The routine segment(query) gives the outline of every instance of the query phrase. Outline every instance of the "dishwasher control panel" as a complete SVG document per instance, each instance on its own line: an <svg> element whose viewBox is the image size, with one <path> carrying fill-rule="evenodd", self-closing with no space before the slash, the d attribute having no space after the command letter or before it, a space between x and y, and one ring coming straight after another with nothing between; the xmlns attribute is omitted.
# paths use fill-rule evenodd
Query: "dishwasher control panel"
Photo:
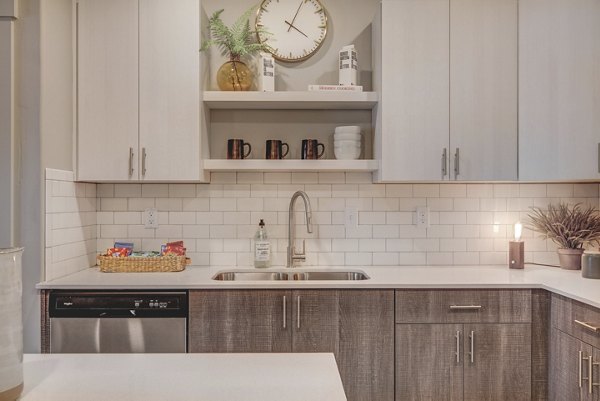
<svg viewBox="0 0 600 401"><path fill-rule="evenodd" d="M76 292L65 292L53 291L50 295L49 309L50 317L120 317L187 317L187 292Z"/></svg>

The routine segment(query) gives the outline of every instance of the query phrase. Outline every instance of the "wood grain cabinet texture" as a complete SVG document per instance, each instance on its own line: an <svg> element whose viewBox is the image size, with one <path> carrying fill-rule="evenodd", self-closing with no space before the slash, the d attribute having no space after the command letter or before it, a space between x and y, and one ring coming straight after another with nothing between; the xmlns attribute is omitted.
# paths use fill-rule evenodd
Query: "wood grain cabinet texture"
<svg viewBox="0 0 600 401"><path fill-rule="evenodd" d="M528 401L532 400L531 327L531 290L420 290L416 291L396 291L396 401L436 400L449 401L463 400L468 401Z"/></svg>
<svg viewBox="0 0 600 401"><path fill-rule="evenodd" d="M550 401L570 400L575 401L600 401L600 310L571 299L552 293L551 320L551 345L550 349L549 396Z"/></svg>
<svg viewBox="0 0 600 401"><path fill-rule="evenodd" d="M333 352L336 358L346 393L349 401L370 400L394 400L394 290L388 290L232 290L226 291L216 290L212 291L190 291L190 311L189 348L191 352Z"/></svg>

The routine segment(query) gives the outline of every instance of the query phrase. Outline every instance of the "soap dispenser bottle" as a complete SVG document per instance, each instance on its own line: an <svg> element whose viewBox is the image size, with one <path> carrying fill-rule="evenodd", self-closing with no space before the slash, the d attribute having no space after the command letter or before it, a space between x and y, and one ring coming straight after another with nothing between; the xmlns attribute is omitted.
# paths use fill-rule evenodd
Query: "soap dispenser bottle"
<svg viewBox="0 0 600 401"><path fill-rule="evenodd" d="M260 219L259 228L256 233L254 237L254 266L257 268L265 268L270 266L271 260L271 245L265 227L264 219Z"/></svg>

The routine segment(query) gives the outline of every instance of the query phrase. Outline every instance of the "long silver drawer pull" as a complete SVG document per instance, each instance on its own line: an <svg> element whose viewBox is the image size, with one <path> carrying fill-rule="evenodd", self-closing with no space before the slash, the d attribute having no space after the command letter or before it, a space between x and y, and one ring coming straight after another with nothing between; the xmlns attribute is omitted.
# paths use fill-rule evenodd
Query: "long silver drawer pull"
<svg viewBox="0 0 600 401"><path fill-rule="evenodd" d="M283 303L282 310L283 308L282 315L282 323L283 329L286 329L286 325L287 305L287 301L286 296L283 296Z"/></svg>
<svg viewBox="0 0 600 401"><path fill-rule="evenodd" d="M583 355L583 351L579 351L578 354L578 383L580 388L584 387L583 386L583 380L588 380L589 382L593 382L590 378L591 369L589 369L588 374L588 376L583 377L583 361L588 361L588 363L592 363L590 366L593 366L593 359L592 357L584 357ZM590 385L589 388L590 388L594 387Z"/></svg>
<svg viewBox="0 0 600 401"><path fill-rule="evenodd" d="M478 310L482 309L482 306L480 305L451 305L448 307L452 310Z"/></svg>
<svg viewBox="0 0 600 401"><path fill-rule="evenodd" d="M470 336L470 362L473 363L474 363L474 335L475 337L474 331L471 331Z"/></svg>
<svg viewBox="0 0 600 401"><path fill-rule="evenodd" d="M146 160L147 154L146 155L146 150L145 146L142 150L142 175L145 175L147 170L146 167Z"/></svg>
<svg viewBox="0 0 600 401"><path fill-rule="evenodd" d="M132 176L134 171L133 162L134 152L132 147L130 147L129 152L129 175Z"/></svg>
<svg viewBox="0 0 600 401"><path fill-rule="evenodd" d="M580 389L582 387L583 377L583 353L584 352L580 351L578 353L578 383Z"/></svg>
<svg viewBox="0 0 600 401"><path fill-rule="evenodd" d="M300 296L298 296L297 299L297 328L300 329L301 325L300 320L301 322L300 314L301 310L300 305Z"/></svg>
<svg viewBox="0 0 600 401"><path fill-rule="evenodd" d="M442 178L444 178L447 174L447 148L444 148L443 151L441 159L441 164Z"/></svg>
<svg viewBox="0 0 600 401"><path fill-rule="evenodd" d="M597 327L585 322L577 320L574 320L575 323L583 327L593 331L596 332L600 332L600 327Z"/></svg>
<svg viewBox="0 0 600 401"><path fill-rule="evenodd" d="M460 174L460 149L458 148L456 148L455 156L454 157L455 163L454 167L455 179L455 181Z"/></svg>
<svg viewBox="0 0 600 401"><path fill-rule="evenodd" d="M455 351L456 357L456 362L459 363L460 363L460 331L457 331L456 334L456 353Z"/></svg>
<svg viewBox="0 0 600 401"><path fill-rule="evenodd" d="M588 358L588 390L589 394L593 394L593 365L594 367L593 361L593 357L591 354Z"/></svg>

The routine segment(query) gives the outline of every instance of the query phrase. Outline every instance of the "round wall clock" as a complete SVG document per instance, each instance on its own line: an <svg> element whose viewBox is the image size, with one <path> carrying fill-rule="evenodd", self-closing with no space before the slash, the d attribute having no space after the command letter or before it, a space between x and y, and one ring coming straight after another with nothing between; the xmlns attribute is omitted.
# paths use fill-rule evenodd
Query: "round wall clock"
<svg viewBox="0 0 600 401"><path fill-rule="evenodd" d="M319 0L263 0L257 13L256 26L259 42L267 45L274 58L287 62L296 62L304 60L315 54L324 41L327 33L327 13ZM261 30L269 33L270 34L261 33Z"/></svg>

